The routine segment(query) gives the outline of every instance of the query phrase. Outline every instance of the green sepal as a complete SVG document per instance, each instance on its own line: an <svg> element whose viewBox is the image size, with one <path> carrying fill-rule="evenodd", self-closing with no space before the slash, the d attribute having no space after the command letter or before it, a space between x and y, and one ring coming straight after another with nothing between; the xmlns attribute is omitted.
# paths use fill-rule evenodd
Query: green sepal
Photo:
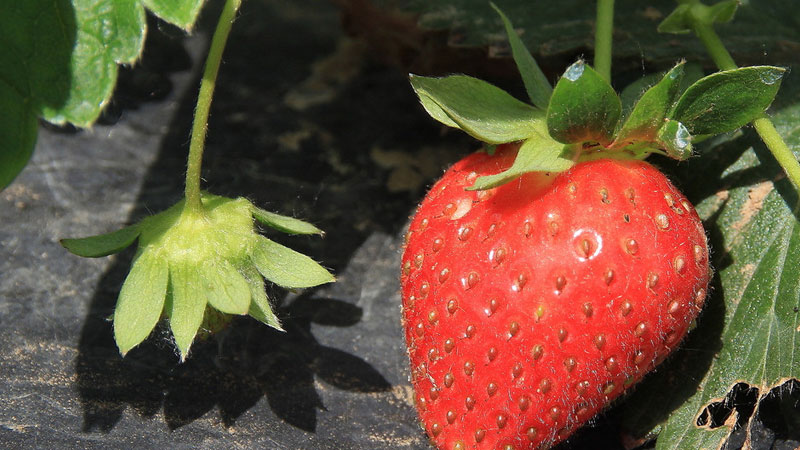
<svg viewBox="0 0 800 450"><path fill-rule="evenodd" d="M660 128L657 134L656 141L660 147L664 149L669 157L679 160L684 160L689 158L692 154L692 136L686 127L680 122L675 120L667 119Z"/></svg>
<svg viewBox="0 0 800 450"><path fill-rule="evenodd" d="M490 189L506 183L526 173L538 171L543 172L561 172L567 170L574 164L572 160L562 157L565 148L564 144L559 143L547 137L536 135L525 141L520 147L512 166L506 170L497 174L478 177L468 190L481 190Z"/></svg>
<svg viewBox="0 0 800 450"><path fill-rule="evenodd" d="M621 114L621 101L609 83L605 80L593 69L583 61L579 60L567 68L554 89L547 112L547 125L550 136L556 140L565 144L589 142L609 143Z"/></svg>
<svg viewBox="0 0 800 450"><path fill-rule="evenodd" d="M135 258L131 269L120 291L113 317L114 335L119 351L123 356L149 336L161 317L164 306L169 276L168 263L156 253L144 251Z"/></svg>
<svg viewBox="0 0 800 450"><path fill-rule="evenodd" d="M772 102L779 89L785 69L771 66L752 66L714 73L697 81L684 92L669 117L682 122L692 135L719 134L737 129L763 114Z"/></svg>
<svg viewBox="0 0 800 450"><path fill-rule="evenodd" d="M332 274L309 257L268 239L263 236L259 236L251 257L252 262L261 274L268 280L280 286L287 288L306 288L336 281Z"/></svg>
<svg viewBox="0 0 800 450"><path fill-rule="evenodd" d="M499 144L523 140L532 134L532 122L543 119L543 112L516 99L501 89L484 81L464 75L456 75L440 78L423 77L411 74L410 81L423 106L432 117L445 125L460 129L477 139L490 144Z"/></svg>
<svg viewBox="0 0 800 450"><path fill-rule="evenodd" d="M180 352L181 361L184 361L203 321L207 303L205 287L202 280L198 277L193 266L187 262L179 261L169 265L169 292L171 300L169 312L170 326L176 345Z"/></svg>
<svg viewBox="0 0 800 450"><path fill-rule="evenodd" d="M271 327L280 331L284 331L280 324L278 317L274 314L273 310L265 291L265 286L263 278L259 272L252 266L246 266L244 273L250 289L252 301L251 301L248 314L255 319Z"/></svg>
<svg viewBox="0 0 800 450"><path fill-rule="evenodd" d="M251 299L250 289L244 276L226 260L201 264L198 268L199 276L203 280L206 297L209 305L223 313L241 315L247 314L249 310Z"/></svg>
<svg viewBox="0 0 800 450"><path fill-rule="evenodd" d="M739 0L727 0L721 1L711 6L705 5L696 0L689 3L683 3L676 7L657 27L657 31L662 33L683 34L691 32L694 28L694 23L699 23L710 25L717 23L725 23L732 20L739 6Z"/></svg>
<svg viewBox="0 0 800 450"><path fill-rule="evenodd" d="M139 224L126 227L112 232L83 238L66 238L60 240L61 245L70 252L78 256L85 257L102 257L117 253L130 246L136 240L140 233Z"/></svg>
<svg viewBox="0 0 800 450"><path fill-rule="evenodd" d="M324 235L324 232L313 225L309 223L292 217L286 216L271 212L265 210L257 207L253 207L253 217L264 225L285 233L292 234L312 235L313 234Z"/></svg>
<svg viewBox="0 0 800 450"><path fill-rule="evenodd" d="M660 82L648 89L639 99L622 127L617 134L615 142L624 142L630 140L650 140L654 138L663 124L666 117L673 107L677 98L681 81L683 75L684 63L680 62L663 76Z"/></svg>
<svg viewBox="0 0 800 450"><path fill-rule="evenodd" d="M510 21L504 13L491 1L490 6L497 12L502 21L510 43L513 58L521 75L526 90L533 104L543 110L547 109L553 88L529 51L515 31Z"/></svg>

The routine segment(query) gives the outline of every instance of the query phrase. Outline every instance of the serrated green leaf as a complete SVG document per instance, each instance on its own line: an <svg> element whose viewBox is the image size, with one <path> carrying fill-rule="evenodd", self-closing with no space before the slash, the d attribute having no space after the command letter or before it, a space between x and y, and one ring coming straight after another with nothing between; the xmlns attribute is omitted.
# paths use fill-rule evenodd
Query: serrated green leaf
<svg viewBox="0 0 800 450"><path fill-rule="evenodd" d="M11 183L27 164L31 157L37 136L38 123L30 104L26 103L17 93L3 82L0 77L0 191Z"/></svg>
<svg viewBox="0 0 800 450"><path fill-rule="evenodd" d="M278 317L274 313L271 305L265 291L265 287L263 279L260 273L253 266L247 266L243 271L249 286L252 298L248 314L255 319L277 330L284 331L280 324Z"/></svg>
<svg viewBox="0 0 800 450"><path fill-rule="evenodd" d="M596 11L595 3L584 0L565 0L536 3L533 12L530 0L494 0L512 20L522 40L540 62L562 60L569 55L584 53L592 44ZM800 10L794 2L783 0L749 0L741 3L735 22L718 25L717 29L725 45L735 53L734 58L739 61L762 61L764 53L777 60L796 59L793 48L800 42ZM620 61L640 61L647 67L668 67L681 58L693 55L704 57L705 51L701 41L689 35L668 37L653 32L659 21L668 16L675 7L675 0L615 0L615 23L624 24L624 31L614 34L614 59ZM373 2L390 10L399 7L418 16L418 22L423 29L437 31L437 37L449 31L451 44L456 48L470 47L480 49L491 48L501 40L497 32L499 23L486 0L413 0L401 2L384 1Z"/></svg>
<svg viewBox="0 0 800 450"><path fill-rule="evenodd" d="M202 279L205 289L205 294L209 305L223 313L242 315L248 312L251 300L250 288L244 276L225 259L213 263L209 262L202 264L198 267L198 275Z"/></svg>
<svg viewBox="0 0 800 450"><path fill-rule="evenodd" d="M684 64L682 61L665 74L662 80L647 90L636 103L631 113L618 133L616 139L620 142L632 139L648 140L654 138L662 126L667 115L672 109L677 98L682 77Z"/></svg>
<svg viewBox="0 0 800 450"><path fill-rule="evenodd" d="M666 152L669 157L679 160L684 160L689 158L692 154L692 148L691 139L692 137L684 125L678 121L667 119L658 131L656 140Z"/></svg>
<svg viewBox="0 0 800 450"><path fill-rule="evenodd" d="M145 10L140 0L28 0L20 2L6 2L0 16L0 78L5 86L0 89L0 103L8 114L19 112L18 118L9 122L9 127L15 126L26 134L15 136L0 132L0 189L8 184L33 151L35 133L30 131L31 124L38 116L57 124L69 122L82 127L91 126L110 99L116 80L118 63L133 63L141 53L145 32ZM198 0L153 0L147 2L165 19L184 27L192 23L202 2Z"/></svg>
<svg viewBox="0 0 800 450"><path fill-rule="evenodd" d="M550 136L560 142L567 144L587 142L607 143L613 134L621 113L621 101L608 82L582 61L577 61L566 70L555 87L547 112L547 125Z"/></svg>
<svg viewBox="0 0 800 450"><path fill-rule="evenodd" d="M108 233L82 238L74 238L62 239L60 242L68 251L76 255L84 257L101 257L117 253L130 246L139 236L140 230L137 225L132 225L121 229Z"/></svg>
<svg viewBox="0 0 800 450"><path fill-rule="evenodd" d="M693 30L694 24L697 22L710 25L716 23L725 23L732 20L739 6L739 0L725 0L710 6L697 2L681 4L657 26L657 30L662 33L683 34L687 33Z"/></svg>
<svg viewBox="0 0 800 450"><path fill-rule="evenodd" d="M477 139L490 144L499 144L523 140L532 134L533 121L543 119L543 113L535 108L516 99L501 89L479 79L462 75L455 75L442 78L434 78L411 75L410 82L422 103L431 116L448 126L454 125ZM431 101L437 108L430 108ZM442 117L443 112L446 118Z"/></svg>
<svg viewBox="0 0 800 450"><path fill-rule="evenodd" d="M800 227L797 197L790 183L763 144L753 139L740 138L724 145L726 156L712 148L706 151L709 156L693 161L692 174L705 174L688 189L688 194L702 193L697 209L711 231L714 261L712 265L717 267L719 286L714 288L696 328L683 345L683 349L643 382L626 402L625 427L636 437L644 436L663 422L656 449L718 448L731 431L727 425L712 429L696 426L697 418L705 408L723 399L737 382L742 382L757 390L760 403L770 389L789 378L800 378L800 317L795 310L800 294ZM777 128L795 155L800 154L800 104L796 103L772 116ZM728 187L717 192L706 188L710 185Z"/></svg>
<svg viewBox="0 0 800 450"><path fill-rule="evenodd" d="M710 6L708 14L712 19L713 23L726 23L731 21L734 17L739 6L740 0L724 0Z"/></svg>
<svg viewBox="0 0 800 450"><path fill-rule="evenodd" d="M169 311L170 326L176 345L180 352L182 361L186 359L192 343L203 321L207 302L207 298L204 284L192 264L187 262L171 264L169 268L169 286L171 297L171 307Z"/></svg>
<svg viewBox="0 0 800 450"><path fill-rule="evenodd" d="M306 288L335 281L335 279L329 272L316 262L307 256L281 245L260 235L251 257L252 261L260 273L268 280L280 286L287 288Z"/></svg>
<svg viewBox="0 0 800 450"><path fill-rule="evenodd" d="M161 18L182 28L190 29L196 18L202 5L204 0L142 0L143 4L149 9Z"/></svg>
<svg viewBox="0 0 800 450"><path fill-rule="evenodd" d="M500 17L504 25L512 51L512 55L515 62L522 77L527 92L533 104L542 109L547 109L550 97L552 94L552 86L540 68L535 60L514 29L510 21L507 17L494 3L490 2L491 7L495 10Z"/></svg>
<svg viewBox="0 0 800 450"><path fill-rule="evenodd" d="M498 174L478 177L468 190L481 190L493 188L509 182L526 173L537 171L542 172L561 172L566 170L574 164L572 160L562 157L564 145L554 141L548 137L533 136L522 144L514 161L510 168Z"/></svg>
<svg viewBox="0 0 800 450"><path fill-rule="evenodd" d="M785 69L771 66L754 66L718 72L703 78L688 88L681 97L670 117L683 123L692 135L719 134L737 129L761 115L771 104L781 84Z"/></svg>
<svg viewBox="0 0 800 450"><path fill-rule="evenodd" d="M282 232L290 234L301 234L306 235L315 234L324 235L324 232L313 225L307 222L294 218L267 211L261 208L253 207L253 217L264 225L268 226Z"/></svg>
<svg viewBox="0 0 800 450"><path fill-rule="evenodd" d="M115 340L120 351L123 356L131 349L146 339L154 328L161 316L166 296L168 281L168 267L167 262L151 252L142 252L134 261L131 269L121 289L114 313L113 319Z"/></svg>

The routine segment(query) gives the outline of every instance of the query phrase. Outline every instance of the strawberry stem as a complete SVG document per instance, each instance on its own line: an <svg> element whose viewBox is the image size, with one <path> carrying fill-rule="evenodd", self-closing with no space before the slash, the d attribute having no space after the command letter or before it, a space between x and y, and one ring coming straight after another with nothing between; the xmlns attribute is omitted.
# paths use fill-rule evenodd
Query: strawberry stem
<svg viewBox="0 0 800 450"><path fill-rule="evenodd" d="M185 208L195 211L201 211L203 207L201 202L200 183L202 160L207 129L208 118L217 76L221 62L221 58L236 12L241 4L241 0L227 0L223 8L212 39L205 65L194 116L187 166L185 186Z"/></svg>
<svg viewBox="0 0 800 450"><path fill-rule="evenodd" d="M768 116L764 114L752 122L756 132L784 170L797 191L800 192L800 165L791 150L779 134ZM712 21L702 14L702 8L690 8L692 28L694 32L704 45L717 66L721 70L731 70L736 69L737 65L727 50L713 27Z"/></svg>
<svg viewBox="0 0 800 450"><path fill-rule="evenodd" d="M612 46L613 24L614 0L598 0L595 31L595 45L594 68L609 84L611 80L611 64Z"/></svg>

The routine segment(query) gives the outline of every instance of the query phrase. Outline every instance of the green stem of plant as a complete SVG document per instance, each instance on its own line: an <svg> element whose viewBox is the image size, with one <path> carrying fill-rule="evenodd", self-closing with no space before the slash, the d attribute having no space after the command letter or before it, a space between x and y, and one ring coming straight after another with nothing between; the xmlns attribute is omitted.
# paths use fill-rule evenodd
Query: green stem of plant
<svg viewBox="0 0 800 450"><path fill-rule="evenodd" d="M208 118L217 76L221 61L222 54L237 11L242 0L226 0L214 33L206 60L195 111L188 158L185 186L185 208L191 211L202 211L200 187L202 160L207 129Z"/></svg>
<svg viewBox="0 0 800 450"><path fill-rule="evenodd" d="M797 191L800 192L800 164L785 142L779 134L771 121L767 116L763 115L752 122L757 133L784 170ZM734 61L711 24L696 21L693 25L694 32L703 43L715 63L720 70L732 70L738 68Z"/></svg>
<svg viewBox="0 0 800 450"><path fill-rule="evenodd" d="M595 45L594 68L609 84L611 80L611 67L613 24L614 0L598 0L597 5L597 10L595 36Z"/></svg>
<svg viewBox="0 0 800 450"><path fill-rule="evenodd" d="M707 51L712 58L716 66L721 70L733 70L737 68L737 65L725 47L712 25L705 23L696 22L693 26L695 33L704 45Z"/></svg>

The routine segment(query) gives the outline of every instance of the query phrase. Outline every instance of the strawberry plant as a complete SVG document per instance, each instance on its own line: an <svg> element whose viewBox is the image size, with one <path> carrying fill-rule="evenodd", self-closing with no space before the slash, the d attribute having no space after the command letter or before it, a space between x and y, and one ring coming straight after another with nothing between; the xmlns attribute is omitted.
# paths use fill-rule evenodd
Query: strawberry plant
<svg viewBox="0 0 800 450"><path fill-rule="evenodd" d="M411 77L411 83L427 113L443 124L463 131L488 145L483 153L469 156L450 168L423 200L409 228L402 264L403 314L417 408L427 433L439 448L547 448L565 439L675 351L705 303L711 271L705 234L698 215L683 195L656 169L641 160L654 153L683 161L693 156L693 143L752 124L794 185L800 188L800 166L764 111L771 105L786 71L769 65L737 68L714 31L713 24L731 21L739 4L728 0L709 7L697 1L682 2L658 27L669 33L695 32L721 70L682 88L684 62L676 65L642 94L624 116L620 99L609 84L612 1L598 1L594 69L581 59L567 68L553 90L505 15L494 7L504 22L511 49L532 105L524 103L488 83L461 74L442 78ZM664 431L657 446L692 446L720 438L719 434L686 433L686 415L677 440Z"/></svg>
<svg viewBox="0 0 800 450"><path fill-rule="evenodd" d="M335 1L368 17L367 26L351 26L354 34L377 33L384 38L397 29L370 22L375 9L391 2L417 14L421 26L447 30L449 49L488 44L490 53L510 50L530 103L486 82L461 74L441 78L411 75L411 85L423 108L444 127L461 130L481 142L483 149L456 162L433 186L409 225L402 261L398 261L414 403L424 426L403 424L417 443L425 434L441 448L547 447L573 438L592 417L614 405L626 447L653 445L657 448L736 448L746 442L757 448L759 430L753 424L796 396L798 373L793 340L798 328L797 187L799 186L796 88L786 64L796 59L797 8L778 0L733 1L704 5L697 0L598 1L595 19L585 17L586 2L503 2L503 11L483 0ZM251 316L269 327L282 329L278 315L306 322L302 327L289 322L287 337L306 343L303 346L288 345L296 355L267 358L269 370L241 361L242 376L283 380L267 390L295 408L295 392L282 384L301 377L300 386L316 379L362 392L389 389L382 381L370 388L340 377L331 367L338 361L354 371L369 372L369 365L316 341L304 313L320 323L331 323L298 307L300 301L275 313L264 280L292 291L333 281L333 276L315 261L260 234L258 229L320 237L322 231L308 223L259 208L250 199L217 196L201 189L200 171L210 103L227 36L240 4L238 0L225 3L210 47L195 113L183 201L120 230L85 238L62 239L67 251L94 259L137 245L109 324L122 357L159 329L184 363L199 340L227 326L233 316ZM109 104L120 64L134 64L142 52L146 13L191 32L203 2L199 1L36 0L6 5L0 15L0 187L8 186L31 159L40 121L89 127ZM188 375L166 384L156 370L153 392L187 387L209 359L182 364L177 371ZM227 397L222 368L205 383L216 384L216 397ZM444 56L424 74L457 71ZM399 28L402 42L419 46L414 29ZM697 65L697 55L706 50L719 71ZM79 377L80 389L93 391L96 373ZM309 411L321 406L320 396L298 400ZM592 61L572 58L578 49L593 47ZM119 395L112 381L97 398ZM384 51L384 59L402 59L406 51ZM645 66L667 69L638 79ZM120 364L139 365L139 359L113 356ZM312 419L291 422L314 432ZM393 16L388 25L402 24L406 15ZM336 127L349 128L346 117L334 120ZM737 49L738 68L725 46ZM614 37L615 72L611 70L612 33ZM274 345L266 327L258 336ZM791 432L793 410L784 414ZM430 155L404 155L403 162ZM497 68L476 63L487 74ZM424 166L412 161L406 173ZM121 402L137 405L136 394Z"/></svg>

